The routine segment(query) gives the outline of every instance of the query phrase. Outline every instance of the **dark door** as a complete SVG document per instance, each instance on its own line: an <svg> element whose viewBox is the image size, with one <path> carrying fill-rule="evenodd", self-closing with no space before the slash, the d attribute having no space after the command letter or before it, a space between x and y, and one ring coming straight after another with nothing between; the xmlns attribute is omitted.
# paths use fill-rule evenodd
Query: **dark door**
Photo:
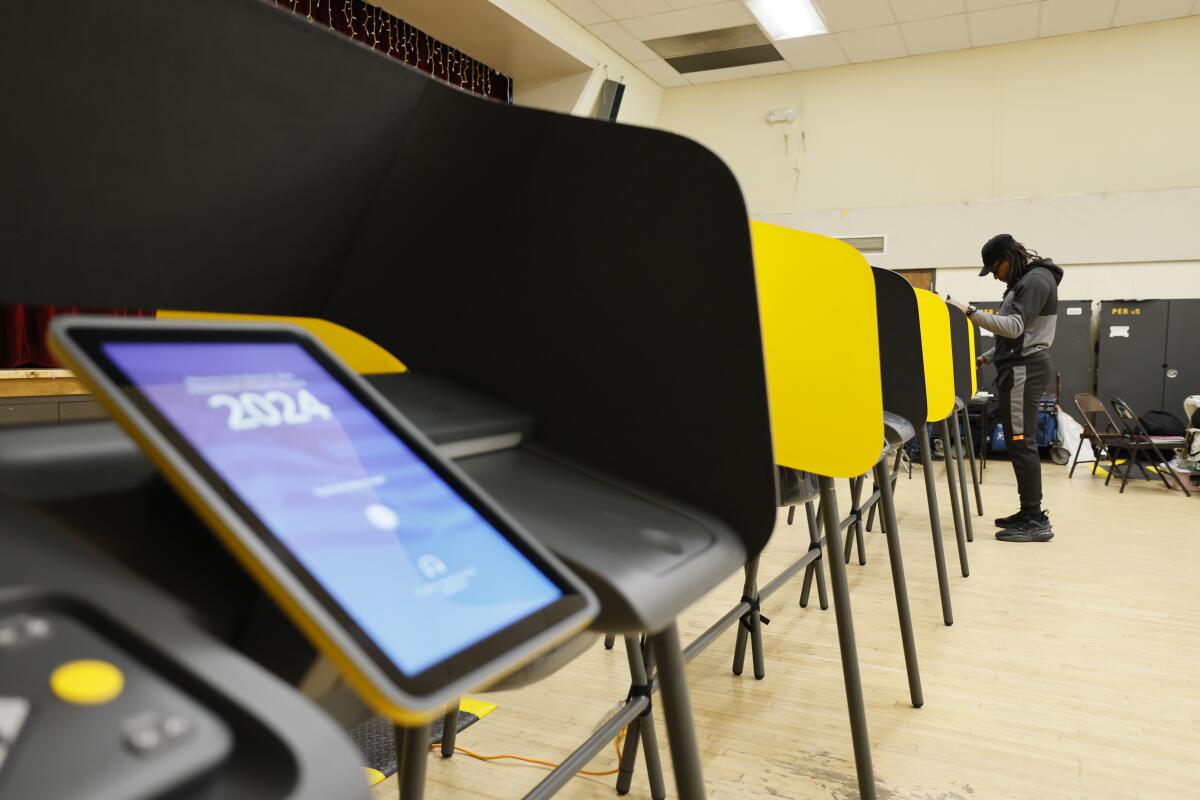
<svg viewBox="0 0 1200 800"><path fill-rule="evenodd" d="M936 278L935 271L930 269L924 270L897 270L897 273L903 276L913 287L924 289L930 291L935 291Z"/></svg>
<svg viewBox="0 0 1200 800"><path fill-rule="evenodd" d="M1127 402L1139 416L1162 405L1163 367L1165 356L1168 315L1168 301L1116 301L1101 303L1097 368L1097 396L1107 405L1111 398L1118 397Z"/></svg>
<svg viewBox="0 0 1200 800"><path fill-rule="evenodd" d="M1189 395L1200 394L1200 299L1169 300L1166 354L1164 363L1163 398L1161 408L1184 420L1183 399Z"/></svg>
<svg viewBox="0 0 1200 800"><path fill-rule="evenodd" d="M1075 411L1073 400L1075 393L1092 392L1091 367L1092 344L1091 331L1092 301L1059 301L1055 337L1050 353L1055 369L1061 380L1060 404L1069 411Z"/></svg>

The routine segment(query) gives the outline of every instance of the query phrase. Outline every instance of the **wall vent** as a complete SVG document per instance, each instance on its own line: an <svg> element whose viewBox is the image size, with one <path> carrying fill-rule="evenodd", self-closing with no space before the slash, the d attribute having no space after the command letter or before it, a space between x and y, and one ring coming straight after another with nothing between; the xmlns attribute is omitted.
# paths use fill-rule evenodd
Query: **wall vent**
<svg viewBox="0 0 1200 800"><path fill-rule="evenodd" d="M845 242L864 254L880 255L886 253L886 235L868 235L864 236L834 237L841 241Z"/></svg>

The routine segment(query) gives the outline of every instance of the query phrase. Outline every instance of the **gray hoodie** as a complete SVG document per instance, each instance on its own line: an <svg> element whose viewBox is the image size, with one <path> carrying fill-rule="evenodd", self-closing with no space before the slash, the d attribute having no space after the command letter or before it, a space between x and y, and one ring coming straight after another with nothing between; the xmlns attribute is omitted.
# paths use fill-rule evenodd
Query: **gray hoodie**
<svg viewBox="0 0 1200 800"><path fill-rule="evenodd" d="M982 355L999 370L1015 365L1049 357L1044 351L1053 344L1057 318L1057 287L1063 276L1063 270L1049 259L1039 258L1030 262L1024 275L1006 291L1001 307L995 314L977 313L971 317L979 326L1001 337L994 348Z"/></svg>

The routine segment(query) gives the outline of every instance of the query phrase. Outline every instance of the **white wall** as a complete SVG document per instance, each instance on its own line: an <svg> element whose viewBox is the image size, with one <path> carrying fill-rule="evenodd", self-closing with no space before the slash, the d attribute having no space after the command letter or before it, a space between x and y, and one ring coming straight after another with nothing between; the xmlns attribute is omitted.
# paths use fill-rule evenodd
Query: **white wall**
<svg viewBox="0 0 1200 800"><path fill-rule="evenodd" d="M752 216L829 235L888 234L888 252L871 262L895 268L938 268L938 287L972 299L988 299L991 286L965 267L978 263L980 244L996 232L1009 232L1068 267L1063 298L1200 297L1200 16L1181 20L956 52L669 90L664 95L658 125L698 140L724 158L738 177ZM794 107L798 118L792 125L772 126L764 122L768 109Z"/></svg>
<svg viewBox="0 0 1200 800"><path fill-rule="evenodd" d="M1174 262L1149 262L1129 264L1073 264L1064 266L1064 275L1059 294L1060 300L1126 300L1200 298L1200 260ZM937 270L937 291L965 301L999 301L1004 286L990 277L980 279L977 267Z"/></svg>
<svg viewBox="0 0 1200 800"><path fill-rule="evenodd" d="M1200 186L1200 16L1186 19L1015 44L667 90L658 119L659 126L695 138L723 157L738 176L751 211L762 214L827 209L888 207ZM764 122L768 109L794 107L798 118L792 125L772 126Z"/></svg>
<svg viewBox="0 0 1200 800"><path fill-rule="evenodd" d="M657 84L547 0L490 0L497 6L550 41L594 67L592 76L583 86L572 105L560 100L553 110L586 115L594 108L599 94L602 79L606 77L623 82L626 86L617 120L622 123L649 126L656 125L664 92ZM530 95L531 104L546 108L545 87L536 87L538 93ZM519 100L523 87L514 85L515 99Z"/></svg>

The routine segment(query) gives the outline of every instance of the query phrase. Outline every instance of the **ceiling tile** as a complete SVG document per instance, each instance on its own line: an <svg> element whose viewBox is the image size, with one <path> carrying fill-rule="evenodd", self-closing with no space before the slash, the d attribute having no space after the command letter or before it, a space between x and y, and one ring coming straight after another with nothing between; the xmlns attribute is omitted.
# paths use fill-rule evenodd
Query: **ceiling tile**
<svg viewBox="0 0 1200 800"><path fill-rule="evenodd" d="M673 9L679 10L706 5L711 5L724 0L665 0Z"/></svg>
<svg viewBox="0 0 1200 800"><path fill-rule="evenodd" d="M888 0L816 0L816 3L831 33L881 26L895 22L895 18Z"/></svg>
<svg viewBox="0 0 1200 800"><path fill-rule="evenodd" d="M776 61L767 63L713 70L703 72L689 73L688 80L694 84L709 83L728 80L733 80L785 73L793 71L786 61Z"/></svg>
<svg viewBox="0 0 1200 800"><path fill-rule="evenodd" d="M914 55L963 49L970 47L966 14L960 14L952 16L902 23L899 27L909 53Z"/></svg>
<svg viewBox="0 0 1200 800"><path fill-rule="evenodd" d="M727 0L723 2L685 10L673 11L627 20L624 24L629 31L642 40L648 40L722 28L754 24L755 20L745 5L737 0Z"/></svg>
<svg viewBox="0 0 1200 800"><path fill-rule="evenodd" d="M587 29L620 55L632 62L652 60L658 58L657 54L615 21L588 26Z"/></svg>
<svg viewBox="0 0 1200 800"><path fill-rule="evenodd" d="M775 47L790 65L797 70L801 70L843 65L849 62L833 34L820 35L784 40L774 42Z"/></svg>
<svg viewBox="0 0 1200 800"><path fill-rule="evenodd" d="M890 0L898 20L902 22L961 14L966 11L965 0Z"/></svg>
<svg viewBox="0 0 1200 800"><path fill-rule="evenodd" d="M583 25L590 25L611 20L609 15L590 0L550 0L553 4L577 22Z"/></svg>
<svg viewBox="0 0 1200 800"><path fill-rule="evenodd" d="M1180 17L1187 15L1192 5L1192 0L1120 0L1113 24L1118 26L1137 24Z"/></svg>
<svg viewBox="0 0 1200 800"><path fill-rule="evenodd" d="M1038 33L1039 13L1040 3L1035 2L1013 7L1000 8L970 13L968 19L972 46L984 46L1036 38Z"/></svg>
<svg viewBox="0 0 1200 800"><path fill-rule="evenodd" d="M1019 5L1024 4L1029 2L1029 0L966 0L967 10L972 11L983 10L1001 7Z"/></svg>
<svg viewBox="0 0 1200 800"><path fill-rule="evenodd" d="M673 68L662 59L636 63L636 67L663 88L679 87L689 85L688 81Z"/></svg>
<svg viewBox="0 0 1200 800"><path fill-rule="evenodd" d="M672 10L665 0L591 0L614 19L621 19L637 17Z"/></svg>
<svg viewBox="0 0 1200 800"><path fill-rule="evenodd" d="M893 24L873 28L837 33L836 37L850 61L857 63L902 57L908 54L898 26Z"/></svg>
<svg viewBox="0 0 1200 800"><path fill-rule="evenodd" d="M1041 21L1039 31L1040 36L1045 37L1105 29L1110 27L1117 5L1117 0L1045 0L1041 5Z"/></svg>

